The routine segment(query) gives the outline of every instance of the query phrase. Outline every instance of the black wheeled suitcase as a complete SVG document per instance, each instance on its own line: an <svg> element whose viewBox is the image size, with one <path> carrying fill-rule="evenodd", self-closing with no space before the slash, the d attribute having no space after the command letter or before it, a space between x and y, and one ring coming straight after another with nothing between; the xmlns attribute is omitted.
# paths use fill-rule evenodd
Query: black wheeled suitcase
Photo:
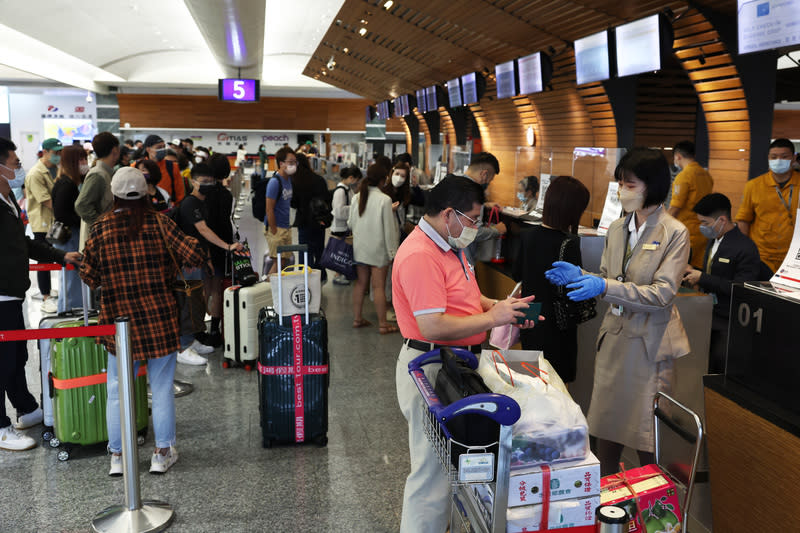
<svg viewBox="0 0 800 533"><path fill-rule="evenodd" d="M323 312L312 314L282 316L282 298L279 298L277 311L271 307L261 310L259 318L259 406L264 448L268 448L275 444L313 442L322 446L327 445L328 414L329 360L327 322ZM277 250L280 271L280 253L285 252L305 252L305 261L307 265L307 245L281 247ZM309 298L305 298L307 309Z"/></svg>

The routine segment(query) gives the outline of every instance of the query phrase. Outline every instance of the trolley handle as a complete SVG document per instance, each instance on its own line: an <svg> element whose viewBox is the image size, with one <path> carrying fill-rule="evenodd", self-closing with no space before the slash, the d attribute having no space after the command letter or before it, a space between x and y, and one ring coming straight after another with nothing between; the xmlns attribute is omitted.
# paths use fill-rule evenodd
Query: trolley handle
<svg viewBox="0 0 800 533"><path fill-rule="evenodd" d="M441 426L453 416L465 414L479 414L487 417L502 425L511 426L520 418L521 410L517 402L507 396L494 393L486 393L471 395L444 407L420 366L440 361L439 349L418 356L409 363L409 372L425 402L430 412L436 417ZM470 367L476 368L478 363L475 355L468 351L460 349L454 349L457 355L466 359Z"/></svg>

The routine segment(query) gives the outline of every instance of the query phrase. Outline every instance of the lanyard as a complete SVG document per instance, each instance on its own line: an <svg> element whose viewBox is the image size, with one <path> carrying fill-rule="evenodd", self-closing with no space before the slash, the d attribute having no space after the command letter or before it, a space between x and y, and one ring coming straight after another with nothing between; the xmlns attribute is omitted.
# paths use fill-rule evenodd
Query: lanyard
<svg viewBox="0 0 800 533"><path fill-rule="evenodd" d="M713 260L713 255L712 253L713 249L713 245L712 243L712 248L709 249L708 258L707 257L705 272L708 274L712 273L711 272L711 267Z"/></svg>
<svg viewBox="0 0 800 533"><path fill-rule="evenodd" d="M781 202L786 209L789 216L790 220L793 220L793 216L791 208L793 193L794 184L789 184L789 192L788 203L784 198L781 192L780 185L775 185L775 188Z"/></svg>

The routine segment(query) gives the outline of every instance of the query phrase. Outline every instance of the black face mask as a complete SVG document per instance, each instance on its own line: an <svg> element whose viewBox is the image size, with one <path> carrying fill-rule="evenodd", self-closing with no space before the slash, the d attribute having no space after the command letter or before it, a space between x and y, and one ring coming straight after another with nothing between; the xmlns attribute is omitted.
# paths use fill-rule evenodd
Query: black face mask
<svg viewBox="0 0 800 533"><path fill-rule="evenodd" d="M216 188L216 184L203 184L198 186L198 190L200 194L207 195L213 192Z"/></svg>

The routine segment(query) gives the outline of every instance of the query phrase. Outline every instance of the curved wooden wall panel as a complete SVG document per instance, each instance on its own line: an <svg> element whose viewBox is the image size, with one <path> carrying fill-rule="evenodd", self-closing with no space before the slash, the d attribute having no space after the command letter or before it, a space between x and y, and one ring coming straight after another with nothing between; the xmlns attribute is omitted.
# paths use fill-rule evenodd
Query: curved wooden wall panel
<svg viewBox="0 0 800 533"><path fill-rule="evenodd" d="M594 137L594 145L598 147L614 148L618 146L616 123L613 111L608 96L601 82L597 82L577 87L577 91L581 98L591 121Z"/></svg>
<svg viewBox="0 0 800 533"><path fill-rule="evenodd" d="M750 139L749 115L744 91L732 58L718 33L702 14L693 9L675 22L675 40L673 45L676 55L694 85L708 126L709 150L709 171L714 180L714 190L729 197L735 214L741 201L744 186L749 177Z"/></svg>

